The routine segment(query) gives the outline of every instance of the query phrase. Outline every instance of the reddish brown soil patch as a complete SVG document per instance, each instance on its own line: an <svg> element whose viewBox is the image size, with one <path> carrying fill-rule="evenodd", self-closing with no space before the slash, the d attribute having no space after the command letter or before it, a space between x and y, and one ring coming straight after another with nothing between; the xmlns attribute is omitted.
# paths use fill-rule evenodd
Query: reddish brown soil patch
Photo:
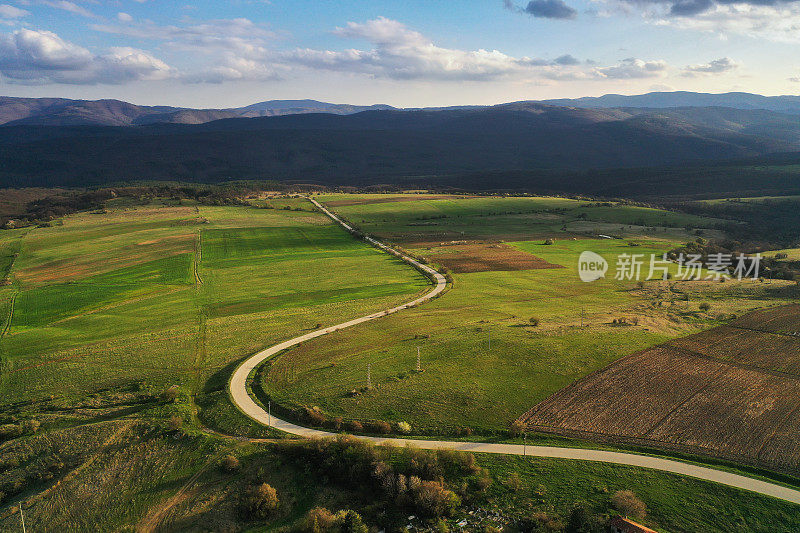
<svg viewBox="0 0 800 533"><path fill-rule="evenodd" d="M796 473L800 471L800 336L742 328L750 324L797 324L800 319L800 305L758 311L745 316L731 324L667 343L626 357L558 392L520 418L529 428L565 434L609 439L713 455L768 468Z"/></svg>
<svg viewBox="0 0 800 533"><path fill-rule="evenodd" d="M510 271L540 269L563 268L559 265L552 264L540 258L503 243L465 243L438 247L431 254L426 254L428 258L456 273L464 273L490 271Z"/></svg>

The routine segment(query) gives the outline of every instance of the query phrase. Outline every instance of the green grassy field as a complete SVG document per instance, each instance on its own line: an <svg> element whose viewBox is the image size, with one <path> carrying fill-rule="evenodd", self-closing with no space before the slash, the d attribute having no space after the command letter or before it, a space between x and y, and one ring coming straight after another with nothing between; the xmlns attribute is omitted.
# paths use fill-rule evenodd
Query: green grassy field
<svg viewBox="0 0 800 533"><path fill-rule="evenodd" d="M429 288L427 280L401 262L358 241L299 199L259 198L250 206L213 207L165 200L146 205L112 201L107 212L75 214L49 227L0 232L0 272L11 282L0 286L0 318L10 325L0 343L0 531L18 531L17 503L23 500L31 529L78 530L97 525L110 530L132 529L152 522L169 531L195 528L268 530L293 524L316 504L336 509L354 506L377 525L379 518L368 492L350 491L312 477L268 445L247 444L209 434L204 427L233 435L276 436L242 416L231 404L224 387L237 362L260 349L322 325L333 324L408 300ZM562 199L498 199L419 200L335 207L370 232L398 236L406 248L421 256L437 251L439 224L465 238L504 238L515 248L568 268L455 274L452 289L431 303L302 345L279 357L269 369L265 389L285 406L320 406L328 415L410 422L415 431L464 427L493 432L550 393L619 357L671 337L717 323L718 315L797 298L784 284L616 281L612 277L587 285L577 280L574 264L584 248L603 254L662 252L713 221L630 206L612 208ZM479 456L495 481L479 505L498 509L516 519L537 508L562 517L577 503L585 502L606 513L610 490L634 489L651 508L649 523L670 531L731 530L730 524L768 532L773 516L790 525L795 507L731 489L656 472L606 465ZM245 486L256 478L270 481L283 497L280 513L264 523L243 518L238 503ZM218 468L221 455L239 455L245 468L234 475ZM616 224L626 240L586 239L600 230ZM350 398L349 391L364 386L369 363L375 388ZM522 488L511 492L504 483L512 471L522 476ZM559 230L564 223L586 225L584 234ZM177 384L177 400L162 399L161 392ZM562 231L553 246L541 244L550 231ZM414 373L418 345L424 372ZM698 311L700 301L712 301L711 312ZM571 222L552 210L566 205ZM402 237L423 227L424 239ZM653 238L641 238L645 227L656 227ZM724 516L705 516L711 508L725 509ZM419 220L443 212L448 219Z"/></svg>
<svg viewBox="0 0 800 533"><path fill-rule="evenodd" d="M713 233L720 220L638 206L607 202L595 202L553 197L455 197L441 198L437 195L342 195L331 194L320 196L319 200L366 232L375 233L388 239L406 242L422 242L461 239L484 239L527 240L536 238L583 236L606 232L624 236L640 235L646 227L651 239L668 240L688 237L691 231L702 228L706 234Z"/></svg>
<svg viewBox="0 0 800 533"><path fill-rule="evenodd" d="M54 395L70 397L132 381L145 381L152 386L179 385L199 395L224 388L227 366L267 345L308 328L340 321L366 310L377 310L410 297L426 287L426 280L396 260L358 242L317 213L245 208L207 207L151 207L69 217L62 226L32 230L21 239L21 250L14 267L14 286L1 288L6 303L18 289L11 326L0 344L3 402L34 401ZM319 275L321 260L328 266L324 276Z"/></svg>
<svg viewBox="0 0 800 533"><path fill-rule="evenodd" d="M525 410L577 379L603 367L618 358L671 338L714 325L727 316L770 303L792 302L798 291L789 283L763 284L752 281L649 281L641 285L631 280L615 280L615 258L621 254L660 255L679 244L658 234L655 239L558 239L550 246L541 240L511 241L511 246L565 268L454 274L453 290L422 307L296 346L272 362L262 384L274 402L293 408L318 407L331 417L410 423L417 431L454 433L464 426L485 434L504 429ZM410 220L421 212L460 209L457 217L472 224L464 235L505 235L512 224L519 224L516 214L496 215L483 222L487 205L537 205L537 199L471 199L386 202L336 206L377 235L394 235L402 227L397 220ZM611 265L605 279L583 284L577 277L578 255L588 249L604 256ZM407 243L403 246L420 256L448 251L448 246L424 241L420 244ZM624 219L629 213L609 215L613 208L592 208L596 217ZM651 218L687 221L674 214L652 210ZM373 389L353 393L365 387L369 364ZM546 199L544 205L561 205L574 200ZM415 372L418 346L420 350L423 373ZM332 205L345 203L341 196L330 196ZM709 313L698 310L703 301L712 305ZM647 262L642 269L642 280L649 275Z"/></svg>

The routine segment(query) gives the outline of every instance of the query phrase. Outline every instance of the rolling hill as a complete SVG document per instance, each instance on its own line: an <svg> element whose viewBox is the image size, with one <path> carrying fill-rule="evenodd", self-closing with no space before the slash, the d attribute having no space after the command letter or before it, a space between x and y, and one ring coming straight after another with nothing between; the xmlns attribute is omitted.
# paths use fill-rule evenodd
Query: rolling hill
<svg viewBox="0 0 800 533"><path fill-rule="evenodd" d="M269 100L237 108L199 109L165 106L142 106L116 100L74 100L59 98L28 98L0 97L0 125L47 125L60 126L83 125L128 126L160 123L197 124L228 118L249 118L304 114L325 114L347 115L368 111L399 110L389 105L362 105L336 104L311 100ZM621 108L652 109L666 109L696 107L722 107L744 110L763 110L796 115L800 115L800 96L765 96L747 93L731 93L715 94L675 91L629 96L611 94L598 97L519 102L507 105L529 105L535 103L553 106L596 109ZM490 108L492 106L454 106L450 107L408 108L403 111L473 111Z"/></svg>
<svg viewBox="0 0 800 533"><path fill-rule="evenodd" d="M770 153L800 151L800 117L767 111L718 108L639 109L633 108L586 109L562 107L526 102L483 108L434 111L374 110L349 115L303 114L246 119L230 118L199 124L150 124L137 127L8 125L0 129L0 180L7 185L82 185L134 180L218 181L244 178L316 181L328 183L384 183L410 176L426 176L469 172L524 171L547 169L577 170L670 165L760 156Z"/></svg>
<svg viewBox="0 0 800 533"><path fill-rule="evenodd" d="M310 113L350 114L371 109L393 109L386 105L364 106L325 103L312 100L275 100L257 103L242 108L222 109L195 109L164 106L141 106L117 100L99 100L95 101L54 98L30 98L0 97L0 125L39 125L62 126L88 125L129 126L161 123L198 124L226 118L274 116Z"/></svg>
<svg viewBox="0 0 800 533"><path fill-rule="evenodd" d="M800 96L791 95L773 96L764 96L755 94L739 92L733 92L717 94L680 91L671 92L653 92L641 95L628 96L624 95L610 94L599 97L587 97L572 99L554 99L541 101L551 105L591 108L633 107L644 108L707 107L726 107L740 109L761 109L785 113L800 114Z"/></svg>

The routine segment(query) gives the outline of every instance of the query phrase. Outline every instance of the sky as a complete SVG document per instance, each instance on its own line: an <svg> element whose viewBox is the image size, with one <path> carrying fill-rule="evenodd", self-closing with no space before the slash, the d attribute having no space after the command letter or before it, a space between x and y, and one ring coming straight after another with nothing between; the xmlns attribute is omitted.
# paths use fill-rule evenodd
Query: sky
<svg viewBox="0 0 800 533"><path fill-rule="evenodd" d="M679 90L710 92L744 91L768 95L800 93L800 0L420 0L393 1L225 0L191 2L151 0L0 0L0 95L86 99L115 98L139 104L213 108L235 107L272 99L314 99L338 103L391 105L409 107L502 103L511 101Z"/></svg>

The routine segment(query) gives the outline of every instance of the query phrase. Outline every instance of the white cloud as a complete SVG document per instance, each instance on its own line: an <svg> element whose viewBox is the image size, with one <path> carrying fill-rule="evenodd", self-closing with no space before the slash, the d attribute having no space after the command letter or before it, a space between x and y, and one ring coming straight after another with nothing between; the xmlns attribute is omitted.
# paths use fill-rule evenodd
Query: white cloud
<svg viewBox="0 0 800 533"><path fill-rule="evenodd" d="M226 81L259 80L271 80L281 77L280 72L286 68L274 62L274 53L269 47L269 43L277 37L274 33L245 18L213 20L193 23L185 26L162 26L149 21L138 22L121 20L126 23L121 25L107 24L92 24L92 28L98 31L134 38L162 42L166 48L178 52L187 52L189 57L202 60L205 64L180 75L183 80L190 83L220 83Z"/></svg>
<svg viewBox="0 0 800 533"><path fill-rule="evenodd" d="M103 23L93 24L89 26L96 31L135 38L165 42L170 47L175 49L207 52L211 51L228 50L240 53L250 54L264 52L266 43L275 38L275 34L245 18L212 20L183 26L168 25L162 26L149 21L127 23L133 21L123 20L126 24L120 25Z"/></svg>
<svg viewBox="0 0 800 533"><path fill-rule="evenodd" d="M656 77L662 76L666 74L667 66L666 62L662 60L646 61L636 58L627 58L615 66L594 68L593 72L598 78L625 79L634 79Z"/></svg>
<svg viewBox="0 0 800 533"><path fill-rule="evenodd" d="M20 30L0 37L0 74L9 80L28 83L123 83L129 81L177 78L189 83L220 83L228 81L258 81L294 78L304 72L325 71L399 80L460 81L486 81L505 80L534 84L545 80L595 80L656 78L666 75L667 67L665 61L630 58L611 66L600 66L566 54L550 60L525 56L517 57L492 49L466 50L439 46L429 38L397 21L381 17L361 23L352 22L334 30L333 34L343 39L367 42L369 46L339 50L304 48L285 50L276 49L272 42L276 35L247 19L216 20L191 23L185 26L161 26L149 21L137 21L125 13L118 13L117 23L107 22L90 26L99 31L158 43L160 47L175 52L185 52L186 62L180 72L146 51L129 47L112 48L105 54L95 54L48 31Z"/></svg>
<svg viewBox="0 0 800 533"><path fill-rule="evenodd" d="M683 70L683 75L690 77L698 75L706 75L719 74L737 69L739 65L733 60L727 57L723 57L704 64L688 65Z"/></svg>
<svg viewBox="0 0 800 533"><path fill-rule="evenodd" d="M66 0L40 0L42 4L46 5L50 7L70 12L88 18L97 18L99 17L87 9L73 2Z"/></svg>
<svg viewBox="0 0 800 533"><path fill-rule="evenodd" d="M724 37L732 35L743 35L759 39L793 43L800 42L800 5L795 4L767 5L732 4L730 5L718 5L713 9L696 15L692 17L677 17L661 20L660 23L683 28L714 33Z"/></svg>
<svg viewBox="0 0 800 533"><path fill-rule="evenodd" d="M254 44L250 41L223 46L213 38L202 40L195 39L190 31L172 46L189 46L216 52L217 62L208 68L185 75L183 79L188 82L221 82L231 80L259 80L283 78L296 75L299 69L314 71L329 71L401 80L490 81L501 79L518 80L530 82L536 79L565 80L591 80L660 77L666 72L666 63L662 61L647 61L631 58L615 66L596 67L593 62L582 62L570 55L563 55L553 60L525 57L515 57L496 50L465 50L441 47L422 34L395 20L381 17L362 23L350 22L343 27L336 28L333 33L341 38L368 42L372 46L362 49L326 50L306 48L283 51L274 50L262 42Z"/></svg>
<svg viewBox="0 0 800 533"><path fill-rule="evenodd" d="M653 24L712 33L725 39L735 35L742 35L758 39L791 43L800 42L800 2L789 0L784 1L780 0L593 0L605 6L607 14L638 15Z"/></svg>
<svg viewBox="0 0 800 533"><path fill-rule="evenodd" d="M172 75L172 70L167 64L144 51L126 47L110 49L108 53L101 55L94 55L89 50L64 40L53 32L22 29L9 34L0 34L0 75L9 81L21 83L53 83L76 84L117 83L135 80L163 79Z"/></svg>
<svg viewBox="0 0 800 533"><path fill-rule="evenodd" d="M492 79L525 72L534 64L542 64L542 60L533 60L526 57L516 58L495 50L463 50L439 47L426 37L395 20L380 17L363 23L350 22L345 27L336 29L334 33L342 38L366 40L374 46L368 50L351 49L342 51L300 49L280 54L279 59L284 62L316 69L365 73L373 76L400 79L421 79L480 80Z"/></svg>
<svg viewBox="0 0 800 533"><path fill-rule="evenodd" d="M31 13L27 11L8 4L0 4L0 18L7 19L16 19L28 16Z"/></svg>

